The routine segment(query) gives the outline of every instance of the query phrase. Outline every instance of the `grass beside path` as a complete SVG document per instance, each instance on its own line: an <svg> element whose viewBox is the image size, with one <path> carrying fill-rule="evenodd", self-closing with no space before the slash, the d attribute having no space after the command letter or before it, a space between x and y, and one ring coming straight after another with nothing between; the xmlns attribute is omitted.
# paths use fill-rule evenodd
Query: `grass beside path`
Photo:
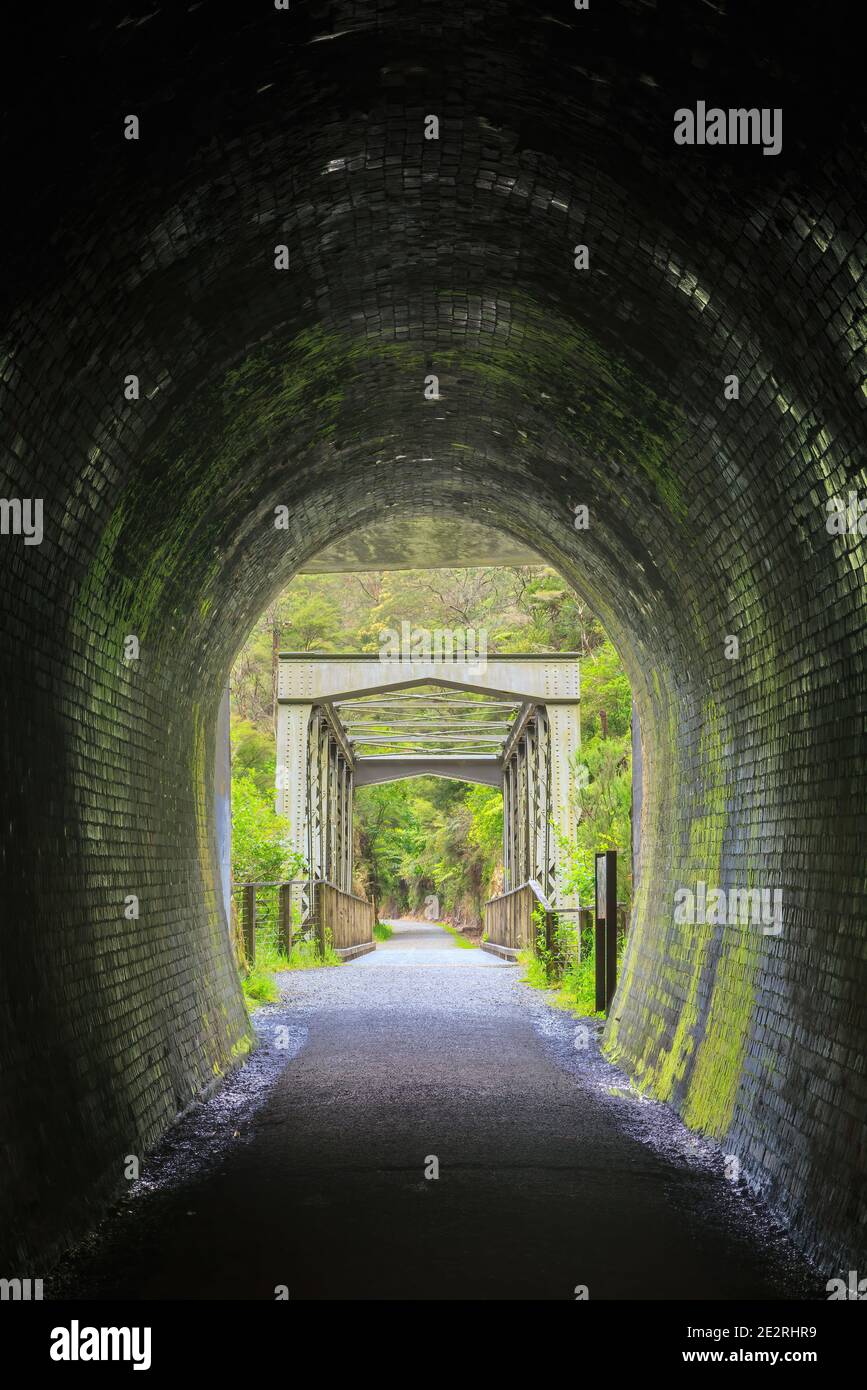
<svg viewBox="0 0 867 1390"><path fill-rule="evenodd" d="M453 936L458 946L464 949L478 949L478 943L465 937L458 929L446 923L443 922L435 924L441 927Z"/></svg>
<svg viewBox="0 0 867 1390"><path fill-rule="evenodd" d="M315 969L343 964L342 960L331 947L326 948L324 959L314 941L302 941L293 946L288 957L275 947L271 938L264 935L262 940L257 940L256 959L254 967L242 980L242 988L247 1004L256 1006L276 1002L279 998L279 991L274 979L275 972Z"/></svg>
<svg viewBox="0 0 867 1390"><path fill-rule="evenodd" d="M543 961L530 950L519 954L519 963L525 968L521 982L533 988L547 991L553 996L549 1001L553 1006L581 1017L605 1018L604 1014L595 1010L595 962L592 956L586 957L580 962L571 962L560 981L549 981Z"/></svg>

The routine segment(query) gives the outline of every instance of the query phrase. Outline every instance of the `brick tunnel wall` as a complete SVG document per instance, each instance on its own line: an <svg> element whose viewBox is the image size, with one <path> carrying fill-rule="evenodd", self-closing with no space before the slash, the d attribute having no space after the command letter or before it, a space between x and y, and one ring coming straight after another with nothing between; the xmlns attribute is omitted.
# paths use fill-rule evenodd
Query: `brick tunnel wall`
<svg viewBox="0 0 867 1390"><path fill-rule="evenodd" d="M795 22L784 32L739 10L689 6L662 13L638 0L549 15L516 4L395 6L363 0L217 21L205 8L173 18L134 4L124 25L103 17L22 36L17 122L3 125L4 165L19 218L6 226L2 278L2 496L44 498L43 544L2 536L3 917L0 1016L4 1260L36 1273L120 1185L124 1155L143 1151L183 1106L243 1056L251 1038L223 921L212 804L215 717L232 657L258 614L307 556L359 526L403 515L467 515L537 548L594 607L624 654L640 716L645 767L641 882L626 968L606 1035L609 1054L730 1152L832 1274L865 1261L865 748L864 537L827 534L826 501L864 487L864 191L845 79L846 33L821 50ZM675 148L670 132L675 108L728 95L784 110L784 150ZM674 890L697 883L783 889L783 932L674 924ZM56 74L47 107L40 75L53 54ZM123 140L125 114L140 115L140 140ZM440 139L424 140L425 114L440 115ZM576 244L590 246L590 271L573 268ZM140 660L124 660L125 635L140 638ZM574 508L590 506L590 530L575 530ZM424 399L427 374L438 374L441 399ZM140 399L124 399L127 374L139 376ZM289 270L274 269L275 245L288 246ZM724 399L726 375L739 376L739 399ZM278 505L289 507L289 530L273 526ZM726 636L739 637L739 659L724 657ZM138 920L123 916L129 894L140 899Z"/></svg>

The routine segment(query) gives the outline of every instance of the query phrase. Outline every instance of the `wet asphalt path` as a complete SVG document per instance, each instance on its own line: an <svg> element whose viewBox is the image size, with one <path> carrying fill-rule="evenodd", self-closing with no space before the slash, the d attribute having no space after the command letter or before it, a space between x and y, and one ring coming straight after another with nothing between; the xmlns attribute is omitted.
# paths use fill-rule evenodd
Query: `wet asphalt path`
<svg viewBox="0 0 867 1390"><path fill-rule="evenodd" d="M398 922L393 939L352 964L278 976L284 1000L256 1014L261 1049L214 1099L188 1112L145 1165L142 1181L89 1241L46 1285L46 1296L145 1298L272 1298L281 1284L293 1299L572 1299L583 1284L592 1299L818 1298L818 1278L805 1269L766 1214L723 1177L721 1156L685 1130L666 1107L643 1100L599 1054L592 1022L590 1047L576 1049L577 1020L549 1006L545 996L519 983L521 970L477 949L461 949L450 935L430 923ZM425 1177L436 1158L440 1177Z"/></svg>

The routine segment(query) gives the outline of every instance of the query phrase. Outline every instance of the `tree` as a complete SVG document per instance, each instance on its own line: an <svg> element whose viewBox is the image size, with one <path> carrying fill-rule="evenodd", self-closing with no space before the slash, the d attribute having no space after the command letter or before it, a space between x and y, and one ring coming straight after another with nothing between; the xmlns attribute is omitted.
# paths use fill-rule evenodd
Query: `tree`
<svg viewBox="0 0 867 1390"><path fill-rule="evenodd" d="M301 868L304 858L288 848L289 822L276 814L271 803L263 797L251 772L245 771L232 779L232 872L235 883L291 879Z"/></svg>

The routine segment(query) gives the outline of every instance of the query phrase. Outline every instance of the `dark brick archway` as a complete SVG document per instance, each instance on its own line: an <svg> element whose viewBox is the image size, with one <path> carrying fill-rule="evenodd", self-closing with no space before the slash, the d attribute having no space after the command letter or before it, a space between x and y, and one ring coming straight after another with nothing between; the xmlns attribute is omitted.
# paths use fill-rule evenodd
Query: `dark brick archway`
<svg viewBox="0 0 867 1390"><path fill-rule="evenodd" d="M2 538L4 958L0 1002L5 1195L13 1249L25 1258L57 1247L116 1182L123 1154L139 1149L243 1051L248 1030L218 904L208 785L218 694L244 632L304 558L357 526L395 515L467 515L535 547L594 604L627 660L646 742L643 871L632 949L608 1038L614 1056L740 1159L808 1248L846 1269L864 1211L864 808L865 678L863 538L835 539L825 531L826 500L863 487L865 208L843 30L819 45L792 13L785 31L743 7L685 6L672 13L632 0L577 13L571 6L340 3L219 20L206 5L173 21L145 7L20 36L21 87L3 129L7 189L21 217L7 226L2 281L3 496L44 498L44 543ZM784 109L784 153L674 147L672 111L699 99ZM673 925L673 888L699 880L784 889L784 934ZM123 140L125 114L141 117L140 141ZM123 637L139 636L141 660L124 663ZM590 246L590 271L572 266L577 243ZM427 113L440 116L440 140L424 140ZM576 504L590 506L590 530L574 529ZM139 376L141 399L124 400L124 378ZM274 270L274 246L288 246L289 270ZM441 400L424 399L428 374L439 376ZM740 399L723 399L727 375L739 376ZM278 504L290 509L289 531L272 526ZM139 920L123 917L128 894L140 898ZM725 659L726 635L740 638L739 659Z"/></svg>

